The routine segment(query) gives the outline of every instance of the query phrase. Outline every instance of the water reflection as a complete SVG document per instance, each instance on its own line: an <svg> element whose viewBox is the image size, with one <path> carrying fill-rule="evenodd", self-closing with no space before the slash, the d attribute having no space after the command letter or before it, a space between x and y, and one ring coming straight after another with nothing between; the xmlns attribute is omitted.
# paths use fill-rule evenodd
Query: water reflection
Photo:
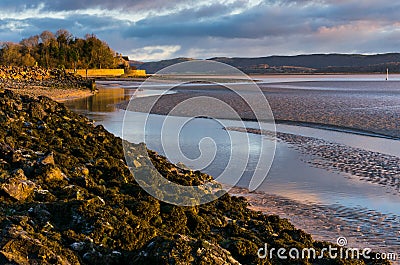
<svg viewBox="0 0 400 265"><path fill-rule="evenodd" d="M65 104L72 109L84 112L114 112L116 109L115 103L116 104L126 100L129 100L132 95L135 91L134 89L128 89L116 87L114 88L100 88L98 93L96 95L89 97L66 102Z"/></svg>
<svg viewBox="0 0 400 265"><path fill-rule="evenodd" d="M117 82L106 83L102 82L104 83L98 84L99 88L98 93L90 97L67 101L64 104L71 109L85 115L89 113L96 113L101 114L106 113L113 112L117 111L117 104L122 102L129 101L133 95L135 98L154 96L162 94L172 94L176 92L170 91L166 93L162 90L158 89L153 89L149 87L144 88L140 87L140 83L128 84Z"/></svg>
<svg viewBox="0 0 400 265"><path fill-rule="evenodd" d="M275 158L267 180L261 186L258 190L283 196L303 202L311 200L317 203L329 204L334 203L356 207L360 206L368 208L372 206L376 210L400 214L399 196L390 194L380 186L351 179L348 175L329 172L323 169L314 168L305 163L298 152L284 143L278 143ZM124 112L116 108L115 104L128 99L135 93L135 89L129 88L113 87L115 88L102 88L97 95L90 98L72 101L68 103L71 107L104 125L106 129L120 137L121 133ZM304 127L287 125L278 125L278 131L297 134L319 138L373 151L395 155L399 155L399 149L400 141L391 140ZM206 173L218 176L226 165L225 157L229 157L229 143L221 126L204 119L196 119L183 130L181 141L182 151L190 157L194 158L199 155L197 135L204 132L217 138L219 153L214 163L205 169ZM146 132L146 140L148 147L163 154L159 135L162 117L158 115L152 115L152 122ZM248 186L249 177L257 165L257 156L249 162L245 173L239 184L243 187ZM143 139L143 130L132 124L132 129L129 141L137 142ZM250 135L250 150L251 154L259 153L259 135ZM172 153L170 160L175 163L180 162ZM268 140L266 137L263 141L265 148L268 148ZM136 113L138 119L131 119L132 123L140 119L140 113ZM195 169L199 167L195 164L187 164ZM252 122L245 122L250 128ZM229 132L233 134L242 134L239 132ZM235 126L234 120L230 125ZM155 92L150 90L149 95Z"/></svg>
<svg viewBox="0 0 400 265"><path fill-rule="evenodd" d="M400 214L400 198L398 194L392 194L379 185L360 181L347 174L337 173L323 169L312 167L304 161L305 157L286 143L280 142L277 147L274 161L268 177L259 188L258 191L276 195L303 203L302 206L313 205L312 207L299 209L295 213L301 212L306 215L317 212L314 203L332 207L332 220L338 216L344 216L348 219L341 225L348 226L350 217L357 221L356 226L360 224L369 227L376 222L376 226L388 230L383 232L379 231L379 240L388 240L387 232L398 235L397 227L399 222L394 220L389 222L390 227L383 227L379 218L383 214L393 214L397 218ZM116 108L115 104L128 99L135 93L135 85L113 83L113 87L101 88L98 94L90 98L71 101L67 103L71 108L82 113L95 120L117 136L121 136L121 132L124 112ZM329 141L336 142L358 148L400 156L400 141L311 128L287 125L279 125L277 131L319 138ZM196 119L183 129L181 142L182 150L188 156L193 159L199 156L198 139L204 136L218 137L218 158L214 164L205 169L207 173L218 175L226 165L225 152L229 152L226 132L217 124L205 119ZM161 121L164 117L157 115L152 115L155 121L146 132L146 139L149 148L163 154L160 141L159 128L160 124L157 120ZM136 142L143 137L143 128L139 128L133 124L139 120L142 113L136 113L139 119L131 119L132 123L129 141ZM260 137L265 144L265 148L268 148L269 138L250 134L250 153L259 153L259 141ZM257 157L251 160L239 185L243 187L247 186L249 179L245 177L250 175L256 166ZM332 230L329 223L324 223L324 226L333 231L333 238L336 234L336 230ZM348 213L340 212L340 208L353 209ZM394 237L395 243L386 243L390 246L398 243L398 238ZM170 156L172 163L181 162ZM324 207L321 214L329 216ZM293 205L292 200L283 206ZM148 96L156 92L149 90ZM234 120L230 126L237 126ZM251 121L245 124L251 127ZM173 134L166 132L167 137ZM230 133L241 134L239 131ZM283 205L277 204L278 209ZM193 164L188 166L197 167Z"/></svg>

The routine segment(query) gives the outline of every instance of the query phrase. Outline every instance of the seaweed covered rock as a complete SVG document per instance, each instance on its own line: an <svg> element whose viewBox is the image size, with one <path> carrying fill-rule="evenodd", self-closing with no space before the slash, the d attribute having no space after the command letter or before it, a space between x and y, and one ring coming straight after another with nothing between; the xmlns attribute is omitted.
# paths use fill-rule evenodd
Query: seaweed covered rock
<svg viewBox="0 0 400 265"><path fill-rule="evenodd" d="M133 263L138 264L202 264L229 265L239 265L240 263L232 257L231 253L217 244L213 244L205 240L201 239L196 240L187 236L177 234L171 238L165 237L158 237L153 240L134 258Z"/></svg>
<svg viewBox="0 0 400 265"><path fill-rule="evenodd" d="M17 95L7 90L0 94L0 224L2 228L0 235L0 264L241 264L386 264L382 262L330 260L326 258L319 260L280 260L275 256L271 259L259 259L257 255L258 248L263 247L266 242L270 247L321 248L326 247L327 243L313 241L311 236L297 229L286 220L249 210L246 199L227 195L202 206L180 207L159 201L147 194L136 182L125 162L122 145L123 141L108 132L101 126L96 126L86 118L70 111L63 105L44 97L34 98ZM148 154L156 169L171 181L184 185L194 185L212 180L208 175L171 164L163 157L145 148L144 144L132 144L132 150L138 158L135 168L153 174L143 159Z"/></svg>

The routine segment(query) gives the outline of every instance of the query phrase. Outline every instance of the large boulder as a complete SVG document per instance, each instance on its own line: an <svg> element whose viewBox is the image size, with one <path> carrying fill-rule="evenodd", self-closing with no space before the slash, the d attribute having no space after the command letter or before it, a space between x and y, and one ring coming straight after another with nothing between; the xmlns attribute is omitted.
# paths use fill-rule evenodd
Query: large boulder
<svg viewBox="0 0 400 265"><path fill-rule="evenodd" d="M27 179L22 169L17 169L11 176L4 181L6 182L1 184L1 190L2 190L11 197L19 201L25 201L28 197L32 195L36 186L33 182Z"/></svg>

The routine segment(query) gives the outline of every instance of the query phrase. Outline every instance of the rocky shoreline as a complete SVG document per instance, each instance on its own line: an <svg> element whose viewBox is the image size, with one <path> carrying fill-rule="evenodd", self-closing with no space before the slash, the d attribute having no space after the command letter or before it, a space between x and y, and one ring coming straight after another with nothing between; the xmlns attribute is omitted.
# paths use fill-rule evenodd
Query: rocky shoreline
<svg viewBox="0 0 400 265"><path fill-rule="evenodd" d="M15 93L31 96L31 97L46 96L58 101L63 101L93 95L96 91L96 87L95 80L91 79L87 79L71 74L59 69L47 69L39 67L26 67L2 66L0 69L0 91L6 89L12 90Z"/></svg>
<svg viewBox="0 0 400 265"><path fill-rule="evenodd" d="M297 229L285 219L249 210L247 201L243 198L226 195L208 204L190 207L173 206L154 199L141 189L125 164L122 149L122 140L109 133L101 126L95 126L86 118L70 111L63 105L45 97L33 98L16 94L8 90L0 93L0 205L0 221L2 229L0 237L0 264L252 264L390 264L384 261L370 260L355 261L323 258L319 260L281 260L275 255L272 260L257 258L257 250L266 243L272 247L300 248L313 247L319 251L329 243L314 241L309 234ZM164 158L140 145L131 145L140 158L147 151L156 168L171 181L183 184L201 182L209 178L204 174L176 167ZM144 162L137 165L145 167Z"/></svg>
<svg viewBox="0 0 400 265"><path fill-rule="evenodd" d="M88 89L95 90L95 83L93 79L86 79L80 76L72 74L60 69L47 69L39 67L26 67L4 66L0 68L0 89L15 89L31 87L63 88L67 88Z"/></svg>

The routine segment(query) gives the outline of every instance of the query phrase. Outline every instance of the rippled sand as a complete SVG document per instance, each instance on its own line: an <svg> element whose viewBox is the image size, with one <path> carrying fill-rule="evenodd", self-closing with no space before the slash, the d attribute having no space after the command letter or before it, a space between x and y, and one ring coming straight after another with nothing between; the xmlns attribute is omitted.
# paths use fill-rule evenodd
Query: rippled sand
<svg viewBox="0 0 400 265"><path fill-rule="evenodd" d="M314 167L322 168L329 171L348 173L359 178L357 180L371 182L391 189L394 194L400 195L400 158L396 156L388 155L377 152L374 152L335 143L312 137L308 137L292 134L278 132L274 133L270 131L250 128L229 127L224 129L228 130L251 133L274 137L276 136L278 140L283 141L289 144L301 153L309 155L311 159L304 161Z"/></svg>
<svg viewBox="0 0 400 265"><path fill-rule="evenodd" d="M250 203L250 208L270 214L275 214L288 219L298 227L312 234L315 239L333 242L340 236L346 236L351 247L368 247L378 251L392 251L400 254L400 217L396 215L383 214L379 212L364 208L352 208L339 205L324 205L313 203L306 204L286 198L261 192L251 192L242 188L234 188L229 193L246 197ZM328 142L320 139L278 132L276 136L279 140L288 143L301 153L308 155L309 159L305 162L315 167L322 168L326 170L347 173L357 177L361 181L376 183L400 196L400 185L399 181L400 171L400 158L338 144ZM230 130L273 136L272 132L246 128L234 128L226 128Z"/></svg>
<svg viewBox="0 0 400 265"><path fill-rule="evenodd" d="M230 192L231 195L242 196L249 200L250 205L249 208L271 214L275 214L288 219L297 227L307 232L312 234L314 239L336 243L336 239L341 236L347 237L349 243L348 247L361 248L367 247L376 251L400 253L400 216L388 215L367 209L355 208L350 208L339 205L334 205L330 206L315 204L308 204L302 203L279 196L257 192L249 192L245 189L235 187Z"/></svg>

